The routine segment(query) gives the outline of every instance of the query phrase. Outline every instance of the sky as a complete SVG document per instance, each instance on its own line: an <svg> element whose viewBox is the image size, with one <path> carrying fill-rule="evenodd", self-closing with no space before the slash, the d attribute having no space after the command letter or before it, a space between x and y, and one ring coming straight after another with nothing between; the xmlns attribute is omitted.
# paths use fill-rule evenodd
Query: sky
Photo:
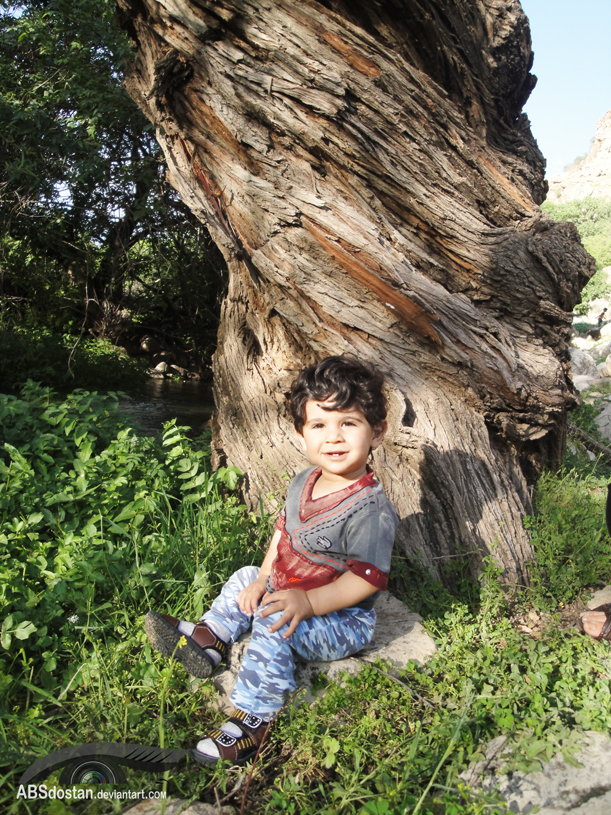
<svg viewBox="0 0 611 815"><path fill-rule="evenodd" d="M530 22L534 59L532 71L538 78L537 84L524 108L530 119L532 131L547 162L547 177L558 174L577 157L587 153L596 131L596 123L611 107L611 0L521 0L521 5Z"/></svg>

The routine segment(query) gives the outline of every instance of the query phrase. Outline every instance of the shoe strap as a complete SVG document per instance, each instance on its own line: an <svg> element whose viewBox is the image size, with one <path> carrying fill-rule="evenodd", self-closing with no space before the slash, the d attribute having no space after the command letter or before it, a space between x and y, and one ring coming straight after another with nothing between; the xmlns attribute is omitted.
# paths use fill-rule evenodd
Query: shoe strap
<svg viewBox="0 0 611 815"><path fill-rule="evenodd" d="M202 648L215 650L223 659L227 654L227 644L217 636L213 632L206 623L197 623L190 637L196 644Z"/></svg>
<svg viewBox="0 0 611 815"><path fill-rule="evenodd" d="M243 756L245 752L249 752L258 746L254 739L249 735L245 735L237 738L219 729L215 729L205 737L212 740L217 747L219 753L220 759L224 761L233 760L239 760Z"/></svg>
<svg viewBox="0 0 611 815"><path fill-rule="evenodd" d="M234 715L230 717L228 721L238 726L242 732L250 736L254 741L258 746L261 742L265 733L265 727L268 723L261 718L249 713L236 709Z"/></svg>

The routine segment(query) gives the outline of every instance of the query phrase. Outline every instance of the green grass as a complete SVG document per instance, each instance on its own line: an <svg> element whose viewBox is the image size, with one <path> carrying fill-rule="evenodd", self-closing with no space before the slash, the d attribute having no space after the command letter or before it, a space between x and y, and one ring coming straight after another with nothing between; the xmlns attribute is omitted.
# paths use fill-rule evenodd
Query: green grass
<svg viewBox="0 0 611 815"><path fill-rule="evenodd" d="M168 425L162 444L141 437L117 419L116 399L78 392L61 401L47 390L30 385L21 399L0 396L0 424L5 446L0 454L0 497L2 648L0 652L0 700L3 778L0 801L2 812L59 815L70 812L100 815L121 809L109 801L96 803L28 802L15 799L18 776L35 759L66 745L107 741L188 747L225 718L214 706L215 691L211 680L191 682L182 668L151 651L143 629L143 615L150 606L191 620L200 615L233 570L262 556L269 533L269 518L248 512L235 495L238 473L230 468L211 473L206 448L188 440L181 429ZM510 624L508 607L491 565L478 585L463 579L453 595L423 574L409 573L395 558L393 590L421 614L439 649L425 667L411 663L398 673L381 661L335 683L320 682L321 698L277 719L250 782L245 810L250 815L473 815L505 811L494 795L474 797L458 777L471 761L481 759L487 743L496 736L508 735L512 768L530 771L559 752L573 762L578 734L586 730L611 731L611 646L558 628L553 616L560 603L568 603L601 580L611 580L611 551L602 516L608 474L578 452L563 473L543 476L535 493L536 514L529 522L536 558L531 568L532 587L514 602L551 612L553 622L538 641L525 636ZM128 770L128 790L162 790L179 797L216 803L217 797L239 809L249 768L201 768L186 762L168 779Z"/></svg>
<svg viewBox="0 0 611 815"><path fill-rule="evenodd" d="M537 487L535 517L525 519L525 525L531 534L536 560L531 570L531 589L527 600L535 607L544 610L553 610L561 603L567 604L576 598L583 588L594 586L600 581L611 580L611 550L608 533L604 524L604 513L608 475L604 477L591 471L584 476L575 468L558 474L544 473Z"/></svg>

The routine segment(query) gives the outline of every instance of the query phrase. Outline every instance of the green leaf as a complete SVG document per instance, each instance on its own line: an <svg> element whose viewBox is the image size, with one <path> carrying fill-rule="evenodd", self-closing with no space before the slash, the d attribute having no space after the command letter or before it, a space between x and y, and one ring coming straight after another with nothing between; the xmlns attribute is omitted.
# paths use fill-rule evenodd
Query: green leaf
<svg viewBox="0 0 611 815"><path fill-rule="evenodd" d="M136 511L133 507L133 503L129 503L117 516L115 516L113 520L116 525L119 521L128 520L132 518L136 515Z"/></svg>
<svg viewBox="0 0 611 815"><path fill-rule="evenodd" d="M37 630L35 625L29 621L22 621L13 632L15 637L20 640L26 640L33 633Z"/></svg>
<svg viewBox="0 0 611 815"><path fill-rule="evenodd" d="M336 761L336 755L340 748L339 741L331 737L325 737L323 740L323 747L327 752L326 756L323 762L323 766L330 769Z"/></svg>

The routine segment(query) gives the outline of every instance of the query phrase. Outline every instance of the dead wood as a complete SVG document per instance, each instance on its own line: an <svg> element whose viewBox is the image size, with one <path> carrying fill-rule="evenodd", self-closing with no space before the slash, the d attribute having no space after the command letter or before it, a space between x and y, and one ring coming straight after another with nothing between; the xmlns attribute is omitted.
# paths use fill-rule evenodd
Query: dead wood
<svg viewBox="0 0 611 815"><path fill-rule="evenodd" d="M569 435L579 439L584 445L590 451L604 456L608 461L611 461L611 449L607 446L599 442L590 435L574 424L569 422L568 425L568 429Z"/></svg>

